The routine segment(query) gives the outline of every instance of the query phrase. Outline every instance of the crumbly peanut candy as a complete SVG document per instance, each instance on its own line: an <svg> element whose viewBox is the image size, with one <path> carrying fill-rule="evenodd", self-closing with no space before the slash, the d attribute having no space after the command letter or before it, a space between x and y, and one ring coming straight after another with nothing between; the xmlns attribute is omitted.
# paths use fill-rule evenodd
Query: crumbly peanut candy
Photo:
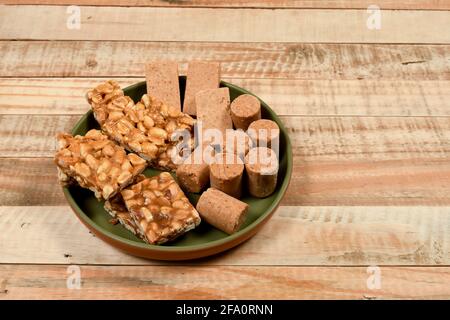
<svg viewBox="0 0 450 320"><path fill-rule="evenodd" d="M163 172L160 175L146 179L125 189L121 192L124 202L135 222L137 226L141 229L141 233L145 235L144 240L151 244L160 244L174 239L199 225L201 220L199 214L190 202L176 182L168 172Z"/></svg>
<svg viewBox="0 0 450 320"><path fill-rule="evenodd" d="M131 153L127 155L124 149L112 141L100 131L94 129L87 132L85 136L74 136L64 133L58 134L57 139L60 147L55 156L55 162L59 170L59 176L62 183L66 184L74 180L82 187L87 188L94 192L97 198L106 200L112 197L119 191L134 181L134 179L146 168L146 161L135 154Z"/></svg>
<svg viewBox="0 0 450 320"><path fill-rule="evenodd" d="M140 230L135 223L133 219L129 213L123 201L121 194L120 193L105 202L104 208L111 216L119 221L121 225L138 237L141 237Z"/></svg>
<svg viewBox="0 0 450 320"><path fill-rule="evenodd" d="M105 200L104 209L124 227L135 235L142 239L144 238L143 234L139 231L142 231L137 226L127 209L123 200L121 193L118 193L113 197L106 201ZM137 176L135 180L135 184L147 178L142 174Z"/></svg>
<svg viewBox="0 0 450 320"><path fill-rule="evenodd" d="M132 99L124 94L117 83L111 80L100 85L87 93L87 100L91 105L96 119L109 137L128 150L136 153L143 158L149 161L151 166L161 169L175 170L177 166L171 159L173 152L178 152L180 157L185 150L179 150L175 147L179 141L172 141L180 130L187 130L192 138L193 131L194 119L176 108L168 106L146 94L142 96L141 101L135 104ZM190 138L187 144L188 149L193 150L194 139Z"/></svg>

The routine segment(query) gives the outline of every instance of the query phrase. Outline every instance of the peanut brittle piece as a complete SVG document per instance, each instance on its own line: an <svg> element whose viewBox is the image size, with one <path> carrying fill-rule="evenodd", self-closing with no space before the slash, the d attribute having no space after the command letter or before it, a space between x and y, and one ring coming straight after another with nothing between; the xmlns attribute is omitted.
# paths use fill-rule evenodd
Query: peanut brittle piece
<svg viewBox="0 0 450 320"><path fill-rule="evenodd" d="M151 244L160 244L174 239L199 225L201 220L199 215L172 176L167 172L162 172L160 175L146 179L123 190L121 193L127 208L135 222L145 236L144 240Z"/></svg>
<svg viewBox="0 0 450 320"><path fill-rule="evenodd" d="M177 165L172 159L177 159L177 154L181 157L184 150L177 147L180 137L187 138L183 147L192 150L194 141L192 137L193 133L194 119L176 108L170 107L160 101L145 94L138 103L134 104L131 98L126 96L115 81L108 81L87 92L87 100L91 105L96 119L105 133L112 139L128 150L136 153L143 158L149 161L151 166L161 169L175 170Z"/></svg>
<svg viewBox="0 0 450 320"><path fill-rule="evenodd" d="M81 187L90 189L98 199L109 199L135 180L135 178L146 168L146 161L135 154L126 154L125 150L110 139L100 131L94 129L87 132L85 136L74 136L64 133L59 134L57 138L59 145L59 150L56 152L54 160L59 170L59 176L63 184L69 183L73 180L77 182Z"/></svg>
<svg viewBox="0 0 450 320"><path fill-rule="evenodd" d="M133 219L129 213L123 201L122 197L120 193L119 193L113 197L109 200L106 201L104 207L107 212L115 219L119 221L121 225L138 237L142 238L139 232L140 230L135 223Z"/></svg>
<svg viewBox="0 0 450 320"><path fill-rule="evenodd" d="M193 130L195 121L192 117L172 107L166 105L160 101L150 96L145 94L134 107L139 110L145 109L144 114L153 120L155 126L149 129L147 135L154 144L158 145L158 154L156 158L150 162L150 166L163 170L167 170L171 171L176 170L177 166L183 162L183 156L186 151L191 152L194 148Z"/></svg>
<svg viewBox="0 0 450 320"><path fill-rule="evenodd" d="M105 201L104 208L106 211L124 227L135 235L142 239L144 237L142 233L140 233L140 228L138 228L134 220L131 216L129 212L124 203L121 193L119 192L113 197ZM138 183L146 178L142 173L141 175L137 176L134 183Z"/></svg>

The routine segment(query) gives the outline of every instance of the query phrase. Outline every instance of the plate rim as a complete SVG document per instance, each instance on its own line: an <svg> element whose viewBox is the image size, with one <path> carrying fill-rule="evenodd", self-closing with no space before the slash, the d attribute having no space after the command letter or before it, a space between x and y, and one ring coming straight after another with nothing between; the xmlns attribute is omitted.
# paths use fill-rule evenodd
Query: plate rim
<svg viewBox="0 0 450 320"><path fill-rule="evenodd" d="M85 225L118 242L125 246L129 246L150 252L167 253L177 253L175 252L185 253L211 249L216 247L220 247L233 242L240 238L252 233L256 229L264 223L266 219L271 217L272 213L276 210L285 194L291 179L293 167L293 158L290 138L284 125L281 121L276 113L261 99L249 91L245 89L225 81L221 81L220 84L246 94L250 94L258 98L261 103L276 122L285 136L286 140L286 154L287 158L285 178L282 183L279 191L273 202L267 208L263 214L250 224L237 232L220 239L215 240L205 243L183 246L165 246L155 245L124 238L113 233L105 229L100 225L95 223L79 206L70 192L68 187L63 187L63 192L65 197L72 209ZM92 108L80 118L70 132L74 134L88 117L92 115ZM145 84L144 80L123 88L123 91L130 90Z"/></svg>

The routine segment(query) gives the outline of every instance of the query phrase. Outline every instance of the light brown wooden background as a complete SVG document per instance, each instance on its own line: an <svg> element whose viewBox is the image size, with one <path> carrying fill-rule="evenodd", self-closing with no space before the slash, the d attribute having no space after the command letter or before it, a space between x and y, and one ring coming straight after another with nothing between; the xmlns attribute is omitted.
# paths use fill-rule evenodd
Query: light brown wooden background
<svg viewBox="0 0 450 320"><path fill-rule="evenodd" d="M29 298L165 298L357 298L450 298L450 12L450 0L380 0L376 1L346 0L221 0L181 1L97 0L3 1L0 15L0 299ZM294 152L294 172L289 190L274 218L250 241L222 255L193 262L173 263L143 260L118 252L90 234L77 220L66 204L56 180L56 172L51 158L54 152L54 133L69 129L89 108L83 97L87 89L106 78L115 78L124 86L142 79L144 61L161 58L178 60L185 72L186 62L193 59L222 61L223 78L252 91L264 99L282 118L291 136ZM382 8L382 30L366 29L367 6L374 3ZM66 29L68 4L81 4L81 30ZM69 290L66 286L68 264L81 267L82 290ZM366 284L369 264L381 267L381 289L371 291Z"/></svg>

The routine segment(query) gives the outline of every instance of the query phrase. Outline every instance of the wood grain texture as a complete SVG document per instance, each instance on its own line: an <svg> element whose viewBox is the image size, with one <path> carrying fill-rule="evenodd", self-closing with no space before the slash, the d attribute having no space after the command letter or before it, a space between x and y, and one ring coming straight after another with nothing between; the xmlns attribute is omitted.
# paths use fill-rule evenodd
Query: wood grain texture
<svg viewBox="0 0 450 320"><path fill-rule="evenodd" d="M352 9L364 9L373 4L373 1L363 0L223 0L219 1L215 0L178 0L176 1L170 0L82 0L0 0L0 3L7 4L60 5L78 5L101 6L137 6L146 7L150 6L161 7L201 7L236 8L316 8L320 9L327 8ZM404 0L400 1L390 0L379 0L375 3L382 9L409 9L432 10L446 10L450 9L450 3L445 0Z"/></svg>
<svg viewBox="0 0 450 320"><path fill-rule="evenodd" d="M30 206L57 205L66 204L57 176L56 167L52 159L48 158L8 158L4 159L0 159L0 201L1 205L25 205Z"/></svg>
<svg viewBox="0 0 450 320"><path fill-rule="evenodd" d="M240 9L186 8L82 7L81 29L70 29L66 27L68 17L67 6L4 6L0 13L0 40L18 40L22 39L45 40L89 40L170 41L257 42L368 43L450 43L450 33L441 31L446 29L450 23L450 14L446 11L382 10L382 27L377 30L370 30L365 23L371 14L363 10L301 9ZM24 24L16 23L18 16L28 23Z"/></svg>
<svg viewBox="0 0 450 320"><path fill-rule="evenodd" d="M144 62L163 58L178 61L180 65L180 72L185 73L188 61L197 59L221 62L222 78L280 78L318 80L356 80L360 79L393 80L450 80L450 45L387 45L347 44L231 43L177 42L50 41L0 41L0 77L7 77L144 77Z"/></svg>
<svg viewBox="0 0 450 320"><path fill-rule="evenodd" d="M450 205L449 189L450 175L450 166L448 158L435 159L435 158L424 156L414 159L409 158L392 160L371 160L370 158L362 160L324 160L304 161L301 157L295 158L295 165L290 186L283 201L284 205L359 205L366 206L389 205Z"/></svg>
<svg viewBox="0 0 450 320"><path fill-rule="evenodd" d="M235 79L231 78L226 80L231 83L246 88L264 100L279 115L298 115L391 116L450 116L449 104L450 98L450 81L374 80L295 80L273 79ZM17 78L0 78L0 114L82 115L90 108L84 97L86 91L106 79L102 78L35 78L31 79ZM144 80L144 78L120 78L118 82L123 87Z"/></svg>
<svg viewBox="0 0 450 320"><path fill-rule="evenodd" d="M371 291L367 286L367 280L370 275L365 267L218 267L212 266L206 267L130 266L126 267L112 266L84 266L80 268L82 281L80 290L67 289L67 278L70 274L66 266L2 265L0 269L0 277L3 291L0 295L4 299L124 299L385 299L389 298L430 299L448 299L450 295L450 268L434 267L381 267L381 289Z"/></svg>
<svg viewBox="0 0 450 320"><path fill-rule="evenodd" d="M448 159L450 150L450 122L448 117L318 117L299 117L287 116L281 118L284 123L290 137L295 155L306 161L329 160L373 160L436 158Z"/></svg>
<svg viewBox="0 0 450 320"><path fill-rule="evenodd" d="M450 265L450 207L314 207L282 206L264 228L252 239L227 253L195 261L176 263L140 259L120 252L92 235L79 221L68 206L59 206L25 207L16 206L12 207L0 207L0 240L2 244L1 264L64 264L159 265L295 265L402 265Z"/></svg>
<svg viewBox="0 0 450 320"><path fill-rule="evenodd" d="M47 115L81 115L90 110L90 106L85 97L88 90L107 80L103 78L36 78L29 79L25 78L0 78L0 114ZM122 88L123 88L139 81L144 81L144 78L122 78L118 81Z"/></svg>
<svg viewBox="0 0 450 320"><path fill-rule="evenodd" d="M58 132L70 132L74 125L81 118L78 116L59 116L23 115L19 116L13 115L2 115L0 118L0 135L2 138L0 141L0 157L14 157L20 155L19 157L37 157L44 156L48 157L53 156L56 146L56 141L55 137Z"/></svg>

